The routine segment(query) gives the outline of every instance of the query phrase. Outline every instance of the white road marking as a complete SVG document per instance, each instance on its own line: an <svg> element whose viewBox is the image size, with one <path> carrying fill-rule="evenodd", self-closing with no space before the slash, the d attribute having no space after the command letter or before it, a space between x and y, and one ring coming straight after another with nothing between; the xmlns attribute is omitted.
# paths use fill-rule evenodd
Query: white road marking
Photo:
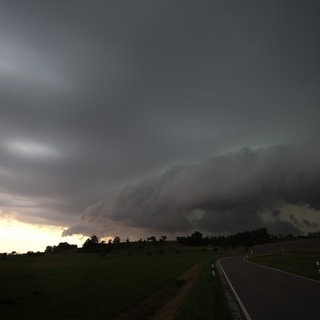
<svg viewBox="0 0 320 320"><path fill-rule="evenodd" d="M220 263L220 260L223 260L221 259L220 258L217 262L218 265L221 271L222 271L225 278L235 297L241 309L243 314L247 320L252 320L252 319L244 305L237 293L233 286L232 285L228 277L225 272Z"/></svg>

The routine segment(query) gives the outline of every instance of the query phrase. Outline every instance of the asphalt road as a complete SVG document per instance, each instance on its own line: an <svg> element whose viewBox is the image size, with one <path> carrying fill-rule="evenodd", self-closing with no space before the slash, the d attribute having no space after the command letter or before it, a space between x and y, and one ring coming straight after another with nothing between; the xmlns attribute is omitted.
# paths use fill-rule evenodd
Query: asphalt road
<svg viewBox="0 0 320 320"><path fill-rule="evenodd" d="M289 274L273 270L247 262L241 257L230 257L219 260L221 266L252 320L283 320L288 319L293 320L297 319L302 320L315 319L320 319L320 282L314 281Z"/></svg>

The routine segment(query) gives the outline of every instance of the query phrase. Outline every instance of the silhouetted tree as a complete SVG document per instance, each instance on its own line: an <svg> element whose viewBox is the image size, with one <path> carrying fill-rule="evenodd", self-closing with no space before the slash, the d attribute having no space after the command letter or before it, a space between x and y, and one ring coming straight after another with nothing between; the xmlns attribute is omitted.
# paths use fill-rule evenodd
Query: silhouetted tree
<svg viewBox="0 0 320 320"><path fill-rule="evenodd" d="M166 237L168 236L162 235L159 241L162 242L166 242L164 241L168 238Z"/></svg>
<svg viewBox="0 0 320 320"><path fill-rule="evenodd" d="M94 236L91 236L90 240L94 243L99 243L99 240L97 236L96 235L92 235Z"/></svg>
<svg viewBox="0 0 320 320"><path fill-rule="evenodd" d="M53 247L51 246L47 246L45 250L45 253L53 253Z"/></svg>
<svg viewBox="0 0 320 320"><path fill-rule="evenodd" d="M119 244L120 242L120 238L121 237L117 236L113 239L113 244Z"/></svg>
<svg viewBox="0 0 320 320"><path fill-rule="evenodd" d="M253 233L252 234L253 242L257 244L261 244L270 242L271 237L270 236L266 228L260 228L255 230L251 232Z"/></svg>
<svg viewBox="0 0 320 320"><path fill-rule="evenodd" d="M319 238L320 236L320 232L309 232L308 234L308 238Z"/></svg>
<svg viewBox="0 0 320 320"><path fill-rule="evenodd" d="M77 249L77 245L71 245L67 242L62 242L58 244L59 245L53 247L52 250L53 253L64 252L69 250L73 250ZM48 245L47 249L49 247Z"/></svg>
<svg viewBox="0 0 320 320"><path fill-rule="evenodd" d="M191 240L191 245L200 246L203 244L202 241L202 234L200 232L196 231L191 235L190 242Z"/></svg>
<svg viewBox="0 0 320 320"><path fill-rule="evenodd" d="M141 237L138 242L138 245L139 249L143 249L144 247L143 243L144 245L144 243Z"/></svg>
<svg viewBox="0 0 320 320"><path fill-rule="evenodd" d="M98 242L100 241L96 235L93 235L84 242L82 249L83 251L94 252L98 252L102 253L105 252L109 252L111 251L114 244L113 244L111 238L108 242L108 244L105 243L105 241ZM117 240L115 237L116 241L120 241L120 238Z"/></svg>
<svg viewBox="0 0 320 320"><path fill-rule="evenodd" d="M152 236L147 239L147 240L152 242L154 246L155 245L157 244L157 242L156 237L154 236Z"/></svg>
<svg viewBox="0 0 320 320"><path fill-rule="evenodd" d="M97 251L99 248L99 241L97 236L95 235L94 235L87 239L83 245L83 249L87 251Z"/></svg>

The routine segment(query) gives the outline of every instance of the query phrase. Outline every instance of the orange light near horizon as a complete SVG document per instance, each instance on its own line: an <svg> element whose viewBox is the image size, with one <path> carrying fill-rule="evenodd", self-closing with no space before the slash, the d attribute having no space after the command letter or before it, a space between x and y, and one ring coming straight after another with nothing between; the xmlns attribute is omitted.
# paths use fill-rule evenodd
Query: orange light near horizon
<svg viewBox="0 0 320 320"><path fill-rule="evenodd" d="M85 241L82 236L71 236L63 237L61 236L62 232L65 228L63 227L47 225L37 225L20 222L14 218L0 217L0 253L6 252L9 253L13 251L20 253L31 251L37 252L38 251L43 252L48 245L52 246L60 243L61 242L67 242L71 244L76 244L81 247L84 241Z"/></svg>

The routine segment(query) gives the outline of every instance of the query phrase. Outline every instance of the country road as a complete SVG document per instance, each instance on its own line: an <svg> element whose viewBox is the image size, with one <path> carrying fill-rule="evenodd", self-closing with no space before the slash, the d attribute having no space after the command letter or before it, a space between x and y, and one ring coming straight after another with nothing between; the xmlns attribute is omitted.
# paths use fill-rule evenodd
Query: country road
<svg viewBox="0 0 320 320"><path fill-rule="evenodd" d="M254 320L267 320L302 319L306 320L311 319L319 319L320 315L320 282L318 282L282 272L277 271L244 261L243 257L230 257L219 260L220 265L227 276L236 293L239 297L245 308L248 313L248 318Z"/></svg>

